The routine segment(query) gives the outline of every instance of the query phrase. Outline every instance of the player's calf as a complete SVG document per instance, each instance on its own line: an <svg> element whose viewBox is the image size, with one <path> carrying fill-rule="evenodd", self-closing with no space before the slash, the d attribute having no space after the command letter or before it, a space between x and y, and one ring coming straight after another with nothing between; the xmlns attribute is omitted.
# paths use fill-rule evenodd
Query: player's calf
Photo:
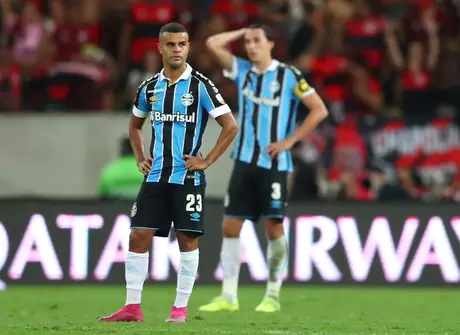
<svg viewBox="0 0 460 335"><path fill-rule="evenodd" d="M175 300L169 317L165 322L178 323L182 323L187 322L187 306L193 289L199 262L198 236L194 233L177 231L177 235L180 252L180 261L177 282L177 291Z"/></svg>
<svg viewBox="0 0 460 335"><path fill-rule="evenodd" d="M154 234L154 230L142 229L132 229L130 236L130 250L127 255L125 265L125 269L126 289L127 289L125 306L121 309L109 316L99 318L99 321L106 322L115 322L119 321L130 322L140 322L144 321L140 305L141 303L142 292L145 279L148 271L149 257L148 246Z"/></svg>
<svg viewBox="0 0 460 335"><path fill-rule="evenodd" d="M222 286L222 291L221 296L216 297L209 303L200 307L199 310L203 312L213 312L230 311L234 312L239 310L238 297L238 283L241 260L241 252L239 236L243 225L244 220L225 216L223 223L223 235L224 235L221 252L221 260L224 276Z"/></svg>
<svg viewBox="0 0 460 335"><path fill-rule="evenodd" d="M265 297L270 299L265 299L261 305L266 306L270 305L271 299L277 301L279 298L280 291L282 284L282 277L286 264L288 252L288 243L284 235L282 220L280 219L267 218L265 222L267 229L267 234L269 239L268 243L267 258L269 269L269 279L267 283L267 287ZM275 309L279 309L279 305L278 307Z"/></svg>
<svg viewBox="0 0 460 335"><path fill-rule="evenodd" d="M221 303L222 306L227 309L232 309L237 302L238 298L238 285L241 260L241 249L239 237L244 221L240 219L225 217L223 224L223 233L224 235L221 252L221 260L224 276L222 290L222 295L228 303L227 307L223 300Z"/></svg>

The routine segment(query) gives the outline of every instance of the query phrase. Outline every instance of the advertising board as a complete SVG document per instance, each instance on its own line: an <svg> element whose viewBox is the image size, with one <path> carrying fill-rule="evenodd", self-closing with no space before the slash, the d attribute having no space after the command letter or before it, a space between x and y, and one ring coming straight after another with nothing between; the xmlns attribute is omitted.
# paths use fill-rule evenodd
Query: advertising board
<svg viewBox="0 0 460 335"><path fill-rule="evenodd" d="M454 204L388 203L313 203L291 203L284 225L289 241L289 260L284 276L286 283L393 285L455 285L460 282L460 218L458 207ZM128 244L131 202L25 200L1 200L0 205L0 280L2 284L115 283L124 284L124 262ZM219 262L223 207L220 201L206 200L205 235L200 240L200 264L197 282L205 284L219 282L223 276ZM265 256L266 242L263 224L248 222L244 226L241 236L242 258L240 281L247 284L265 281L269 277ZM150 256L150 267L147 282L175 283L179 261L179 251L173 232L169 238L153 238Z"/></svg>

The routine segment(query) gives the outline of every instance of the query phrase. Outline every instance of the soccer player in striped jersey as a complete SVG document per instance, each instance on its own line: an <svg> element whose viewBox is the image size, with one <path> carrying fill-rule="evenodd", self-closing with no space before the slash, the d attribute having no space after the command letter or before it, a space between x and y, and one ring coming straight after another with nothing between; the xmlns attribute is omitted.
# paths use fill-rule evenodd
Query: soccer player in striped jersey
<svg viewBox="0 0 460 335"><path fill-rule="evenodd" d="M123 321L140 322L144 320L140 307L143 285L148 271L149 257L148 249L153 236L168 237L173 221L180 250L180 263L177 282L177 295L167 322L186 322L186 308L193 288L199 262L198 237L204 233L203 219L205 210L204 206L205 176L203 171L216 161L229 146L238 132L238 128L229 108L212 82L201 74L190 67L186 62L189 49L189 37L186 29L181 24L171 23L164 26L160 32L159 51L163 58L163 71L140 85L135 101L129 127L131 144L140 170L145 178L131 211L131 229L125 271L127 294L125 307L111 315L98 320L103 321ZM204 159L199 152L209 114L223 129L214 147ZM149 115L152 126L152 138L149 153L143 153L142 126Z"/></svg>
<svg viewBox="0 0 460 335"><path fill-rule="evenodd" d="M233 154L235 162L225 202L225 214L223 222L223 241L221 253L221 261L223 272L223 285L221 295L208 304L200 307L200 311L237 311L239 307L237 296L238 281L241 258L239 236L244 220L248 219L256 222L260 217L264 218L268 240L267 260L269 268L269 277L265 296L255 310L262 312L274 312L280 310L279 295L288 253L288 247L282 226L287 202L287 183L288 173L292 172L293 166L290 150L295 143L302 139L316 127L329 114L321 98L309 85L297 69L273 59L271 53L274 46L272 35L268 27L256 24L245 29L222 33L211 37L207 40L207 46L224 69L224 75L237 83L239 94L239 123L240 131L235 142ZM232 55L225 47L230 43L243 37L249 61ZM300 102L306 105L311 112L299 127L295 127L297 106Z"/></svg>

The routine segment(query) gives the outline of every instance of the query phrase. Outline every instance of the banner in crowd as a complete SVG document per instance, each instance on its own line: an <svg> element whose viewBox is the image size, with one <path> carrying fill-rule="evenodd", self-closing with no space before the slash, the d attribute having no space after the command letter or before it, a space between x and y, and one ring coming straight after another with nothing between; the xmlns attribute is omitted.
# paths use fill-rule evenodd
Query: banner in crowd
<svg viewBox="0 0 460 335"><path fill-rule="evenodd" d="M436 118L428 122L420 123L413 123L401 120L385 121L376 122L372 125L364 122L362 123L361 132L369 137L371 141L371 145L374 155L379 157L415 155L422 154L427 156L435 154L441 154L446 153L460 146L460 129L453 119L445 118Z"/></svg>
<svg viewBox="0 0 460 335"><path fill-rule="evenodd" d="M284 276L287 283L399 285L437 285L456 284L460 282L460 218L458 206L453 204L379 203L292 203L284 224L290 245L289 260ZM26 284L89 283L124 283L124 262L128 244L131 202L69 201L27 201L13 200L0 202L0 280L2 285ZM200 240L200 265L197 279L199 283L215 283L221 280L222 272L219 262L223 206L218 201L206 201L206 233ZM266 244L263 225L246 222L241 235L242 256L241 283L263 282L269 277L265 254ZM180 253L173 233L169 238L153 238L150 259L148 282L160 282L175 283Z"/></svg>

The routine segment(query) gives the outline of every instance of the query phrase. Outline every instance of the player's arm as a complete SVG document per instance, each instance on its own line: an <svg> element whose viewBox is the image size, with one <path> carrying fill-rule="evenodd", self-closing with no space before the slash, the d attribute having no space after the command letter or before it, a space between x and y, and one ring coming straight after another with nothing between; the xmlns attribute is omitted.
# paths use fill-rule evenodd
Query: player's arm
<svg viewBox="0 0 460 335"><path fill-rule="evenodd" d="M288 139L292 144L292 145L301 140L313 130L328 116L328 112L326 107L323 101L319 95L315 92L303 97L301 101L310 111L310 112L304 121L300 126L296 128L294 132Z"/></svg>
<svg viewBox="0 0 460 335"><path fill-rule="evenodd" d="M191 171L198 170L204 170L217 161L222 154L226 151L233 141L236 136L238 132L238 127L236 122L231 112L228 112L216 118L217 123L221 126L221 131L216 143L214 147L208 154L206 158L198 157L194 157L187 155L183 157L187 159L185 166Z"/></svg>
<svg viewBox="0 0 460 335"><path fill-rule="evenodd" d="M217 34L210 37L206 40L206 44L211 53L217 60L222 67L229 72L233 72L234 68L234 57L226 48L228 44L244 36L247 30L246 28L238 30Z"/></svg>
<svg viewBox="0 0 460 335"><path fill-rule="evenodd" d="M152 165L153 158L149 157L145 157L143 148L144 148L142 128L146 118L149 114L148 105L146 99L146 86L144 82L139 88L134 102L133 109L133 113L131 116L129 124L129 133L130 141L136 160L139 170L145 175L149 173L151 169Z"/></svg>
<svg viewBox="0 0 460 335"><path fill-rule="evenodd" d="M206 83L200 83L200 104L217 122L221 127L221 132L214 147L205 158L186 155L183 157L187 160L185 164L190 171L199 170L204 170L215 162L229 147L238 133L238 127L229 107L225 102L215 86L211 85L211 82L206 79Z"/></svg>
<svg viewBox="0 0 460 335"><path fill-rule="evenodd" d="M271 157L272 158L277 157L280 153L293 147L295 143L301 140L319 125L328 115L328 111L323 101L313 88L310 87L306 80L301 77L299 73L294 71L295 79L296 82L292 93L310 110L309 114L300 126L296 128L292 135L281 141L270 144L267 149Z"/></svg>
<svg viewBox="0 0 460 335"><path fill-rule="evenodd" d="M217 123L221 126L221 131L214 148L210 151L205 159L210 166L226 151L233 141L236 136L238 132L238 127L236 122L231 112L230 111L216 118Z"/></svg>

